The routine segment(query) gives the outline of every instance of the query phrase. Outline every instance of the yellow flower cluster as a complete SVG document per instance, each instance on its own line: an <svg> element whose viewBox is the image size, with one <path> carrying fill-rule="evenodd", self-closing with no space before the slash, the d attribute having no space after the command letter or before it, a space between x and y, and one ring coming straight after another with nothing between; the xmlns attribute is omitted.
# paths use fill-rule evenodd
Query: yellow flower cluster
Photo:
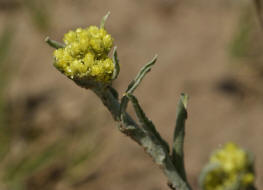
<svg viewBox="0 0 263 190"><path fill-rule="evenodd" d="M254 174L252 173L250 168L251 164L249 160L249 156L248 153L233 143L227 143L224 147L220 149L213 153L210 159L209 163L213 164L218 164L219 167L217 167L213 170L209 172L205 178L204 185L204 190L225 190L237 185L241 188L238 189L246 189L246 187L254 183Z"/></svg>
<svg viewBox="0 0 263 190"><path fill-rule="evenodd" d="M91 26L85 29L79 28L74 31L70 31L64 35L64 39L63 40L65 44L65 48L60 48L54 51L55 62L54 64L56 68L72 79L78 78L79 79L87 77L96 81L104 82L106 83L110 81L114 70L114 65L112 59L108 57L108 54L111 49L113 45L113 40L111 36L107 33L105 29L94 26Z"/></svg>

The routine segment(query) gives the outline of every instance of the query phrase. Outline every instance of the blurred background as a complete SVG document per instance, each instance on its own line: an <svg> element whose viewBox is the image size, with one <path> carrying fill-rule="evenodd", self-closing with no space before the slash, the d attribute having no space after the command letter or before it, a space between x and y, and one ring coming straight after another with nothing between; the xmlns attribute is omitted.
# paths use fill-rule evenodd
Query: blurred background
<svg viewBox="0 0 263 190"><path fill-rule="evenodd" d="M245 0L194 0L49 0L0 0L0 190L82 190L86 189L103 190L127 190L136 189L159 190L168 189L165 176L139 146L118 131L109 113L93 93L80 88L61 74L52 66L53 58L53 49L43 42L46 35L60 42L67 30L99 24L102 17L110 10L111 15L106 24L107 31L114 37L118 50L121 67L121 72L118 79L113 85L122 93L140 68L157 53L159 55L157 63L135 93L146 112L166 139L171 142L175 119L175 111L180 92L189 93L189 116L187 123L185 145L185 163L190 182L197 190L197 178L212 151L228 141L233 141L254 153L256 159L257 185L260 189L263 185L262 117L263 113L263 33L253 1Z"/></svg>

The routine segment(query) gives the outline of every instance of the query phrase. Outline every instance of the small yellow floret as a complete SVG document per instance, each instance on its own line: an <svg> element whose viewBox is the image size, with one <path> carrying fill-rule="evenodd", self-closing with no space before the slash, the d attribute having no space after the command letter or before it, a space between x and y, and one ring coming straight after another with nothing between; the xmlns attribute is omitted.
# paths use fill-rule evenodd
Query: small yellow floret
<svg viewBox="0 0 263 190"><path fill-rule="evenodd" d="M72 31L70 31L64 35L64 39L63 40L66 45L67 45L75 41L76 41L77 37L76 33Z"/></svg>
<svg viewBox="0 0 263 190"><path fill-rule="evenodd" d="M91 68L94 64L95 60L94 59L94 54L92 53L87 53L83 59L84 64L88 66L88 68Z"/></svg>
<svg viewBox="0 0 263 190"><path fill-rule="evenodd" d="M66 47L54 51L54 55L55 61L54 65L62 72L67 76L73 79L76 77L79 78L87 77L93 80L104 82L109 82L113 73L114 69L114 65L112 59L108 57L108 54L111 49L113 45L113 40L111 36L107 32L105 29L94 26L91 26L85 29L78 28L74 31L70 31L64 35L64 39L63 40L66 45Z"/></svg>

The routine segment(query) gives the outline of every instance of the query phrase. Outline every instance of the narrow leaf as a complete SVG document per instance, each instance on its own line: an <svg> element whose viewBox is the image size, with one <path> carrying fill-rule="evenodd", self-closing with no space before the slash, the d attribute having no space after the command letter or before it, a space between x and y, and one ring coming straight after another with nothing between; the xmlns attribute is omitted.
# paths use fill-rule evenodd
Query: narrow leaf
<svg viewBox="0 0 263 190"><path fill-rule="evenodd" d="M157 59L157 55L155 55L153 59L144 66L139 72L133 81L129 84L125 95L122 97L120 105L120 115L122 115L126 110L128 103L129 100L126 95L127 94L132 94L134 91L138 86L142 80L145 75L151 70L151 68L155 63Z"/></svg>
<svg viewBox="0 0 263 190"><path fill-rule="evenodd" d="M127 96L125 95L121 98L120 109L120 115L124 114L127 108L127 107L129 100Z"/></svg>
<svg viewBox="0 0 263 190"><path fill-rule="evenodd" d="M117 54L117 47L115 46L113 50L113 56L114 70L112 78L114 80L118 77L120 69L119 62Z"/></svg>
<svg viewBox="0 0 263 190"><path fill-rule="evenodd" d="M101 28L103 29L106 21L107 21L108 18L110 14L110 12L109 12L102 18L101 22L100 27Z"/></svg>
<svg viewBox="0 0 263 190"><path fill-rule="evenodd" d="M65 45L61 43L54 40L50 39L50 37L46 37L45 40L46 44L47 43L52 47L56 49L63 48L65 47Z"/></svg>
<svg viewBox="0 0 263 190"><path fill-rule="evenodd" d="M186 111L188 95L182 93L177 107L176 118L176 124L174 133L173 144L172 160L176 167L178 171L182 178L186 181L186 177L184 163L184 155L183 148L184 144L185 128L185 121L187 118L187 109Z"/></svg>
<svg viewBox="0 0 263 190"><path fill-rule="evenodd" d="M127 93L132 94L134 91L138 86L146 74L150 71L152 67L155 63L157 59L157 55L155 55L153 59L144 66L137 75L135 79L130 83L127 90L126 91Z"/></svg>
<svg viewBox="0 0 263 190"><path fill-rule="evenodd" d="M127 96L132 103L133 106L137 117L138 117L140 123L145 132L151 135L156 138L166 151L167 152L169 153L169 146L167 142L162 138L156 129L154 125L150 119L148 119L144 112L139 104L139 103L136 97L131 94L127 94Z"/></svg>

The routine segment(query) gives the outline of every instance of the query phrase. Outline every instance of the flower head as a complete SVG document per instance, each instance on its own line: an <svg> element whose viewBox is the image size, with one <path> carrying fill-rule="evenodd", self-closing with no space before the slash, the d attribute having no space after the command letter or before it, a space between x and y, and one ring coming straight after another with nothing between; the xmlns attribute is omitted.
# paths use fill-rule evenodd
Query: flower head
<svg viewBox="0 0 263 190"><path fill-rule="evenodd" d="M64 39L63 40L66 46L64 48L60 48L54 51L54 55L55 61L54 66L63 73L67 76L72 79L80 79L84 78L89 80L93 80L97 82L102 82L106 83L110 82L114 69L114 65L112 59L108 57L108 55L113 45L113 40L110 34L103 28L99 28L95 26L91 26L84 29L78 28L74 31L70 31L64 35Z"/></svg>
<svg viewBox="0 0 263 190"><path fill-rule="evenodd" d="M212 165L213 163L216 167L208 171L204 179L203 184L203 188L206 190L223 190L228 189L232 187L240 187L237 189L246 189L246 187L253 185L254 181L254 175L250 168L252 164L248 153L233 143L229 143L225 144L223 148L217 150L211 155L209 164Z"/></svg>

